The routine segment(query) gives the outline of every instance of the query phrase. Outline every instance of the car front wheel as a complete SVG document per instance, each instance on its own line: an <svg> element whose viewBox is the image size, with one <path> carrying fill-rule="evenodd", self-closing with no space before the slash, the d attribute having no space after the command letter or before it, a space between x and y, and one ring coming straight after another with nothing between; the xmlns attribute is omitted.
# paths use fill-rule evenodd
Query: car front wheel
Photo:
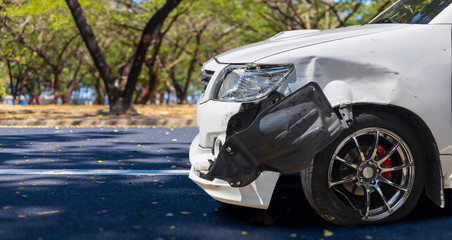
<svg viewBox="0 0 452 240"><path fill-rule="evenodd" d="M353 225L397 220L406 216L414 207L422 191L424 183L423 164L422 158L423 154L422 147L408 124L395 116L376 111L367 113L358 113L352 125L337 139L316 156L310 167L301 172L303 188L308 201L319 215L330 222L343 225Z"/></svg>

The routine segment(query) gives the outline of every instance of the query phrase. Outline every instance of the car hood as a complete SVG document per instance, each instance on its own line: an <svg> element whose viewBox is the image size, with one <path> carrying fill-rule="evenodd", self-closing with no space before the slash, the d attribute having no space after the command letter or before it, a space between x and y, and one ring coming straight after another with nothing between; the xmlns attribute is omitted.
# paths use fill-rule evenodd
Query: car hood
<svg viewBox="0 0 452 240"><path fill-rule="evenodd" d="M359 36L389 31L409 26L410 25L396 24L367 24L365 25L348 27L330 30L298 30L282 32L267 40L234 49L221 54L215 57L216 60L221 63L251 63L272 55L296 49L329 42L352 38Z"/></svg>

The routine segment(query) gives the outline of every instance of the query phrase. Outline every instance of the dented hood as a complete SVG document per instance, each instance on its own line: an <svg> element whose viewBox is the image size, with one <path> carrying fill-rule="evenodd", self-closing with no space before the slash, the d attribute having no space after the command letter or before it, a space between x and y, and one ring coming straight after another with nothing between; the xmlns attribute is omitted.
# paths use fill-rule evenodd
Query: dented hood
<svg viewBox="0 0 452 240"><path fill-rule="evenodd" d="M248 45L228 51L215 57L219 63L248 63L255 62L263 58L276 54L296 49L324 43L334 41L351 38L359 36L389 31L405 27L410 25L396 24L369 24L365 25L348 27L330 30L298 30L282 32L271 38L265 41L260 42Z"/></svg>

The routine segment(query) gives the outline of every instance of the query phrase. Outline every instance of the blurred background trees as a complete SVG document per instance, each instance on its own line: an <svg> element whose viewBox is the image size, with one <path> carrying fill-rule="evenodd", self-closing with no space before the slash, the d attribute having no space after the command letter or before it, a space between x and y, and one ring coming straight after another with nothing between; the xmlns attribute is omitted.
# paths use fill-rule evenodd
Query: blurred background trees
<svg viewBox="0 0 452 240"><path fill-rule="evenodd" d="M298 29L329 29L365 23L391 4L394 0L376 1L372 0L200 0L183 0L166 18L147 51L142 69L131 92L133 104L141 104L194 103L200 93L199 71L203 63L217 54L242 45L264 40L282 31ZM29 104L106 104L108 100L106 86L85 45L66 2L62 0L0 0L0 98L4 101ZM166 0L79 0L81 7L113 74L119 76L137 50L145 25L157 11L165 5Z"/></svg>

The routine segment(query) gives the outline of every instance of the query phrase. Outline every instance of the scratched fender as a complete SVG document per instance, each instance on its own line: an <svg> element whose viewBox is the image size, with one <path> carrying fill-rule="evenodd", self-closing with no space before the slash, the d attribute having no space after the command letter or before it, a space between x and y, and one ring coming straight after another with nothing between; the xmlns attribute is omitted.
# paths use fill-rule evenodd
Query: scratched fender
<svg viewBox="0 0 452 240"><path fill-rule="evenodd" d="M229 137L222 147L216 159L210 167L208 172L201 177L211 180L215 178L224 180L234 187L243 187L254 181L263 170L277 171L286 174L296 173L309 166L313 157L330 143L335 140L344 129L339 118L334 111L317 83L310 83L294 93L259 113L249 127Z"/></svg>

